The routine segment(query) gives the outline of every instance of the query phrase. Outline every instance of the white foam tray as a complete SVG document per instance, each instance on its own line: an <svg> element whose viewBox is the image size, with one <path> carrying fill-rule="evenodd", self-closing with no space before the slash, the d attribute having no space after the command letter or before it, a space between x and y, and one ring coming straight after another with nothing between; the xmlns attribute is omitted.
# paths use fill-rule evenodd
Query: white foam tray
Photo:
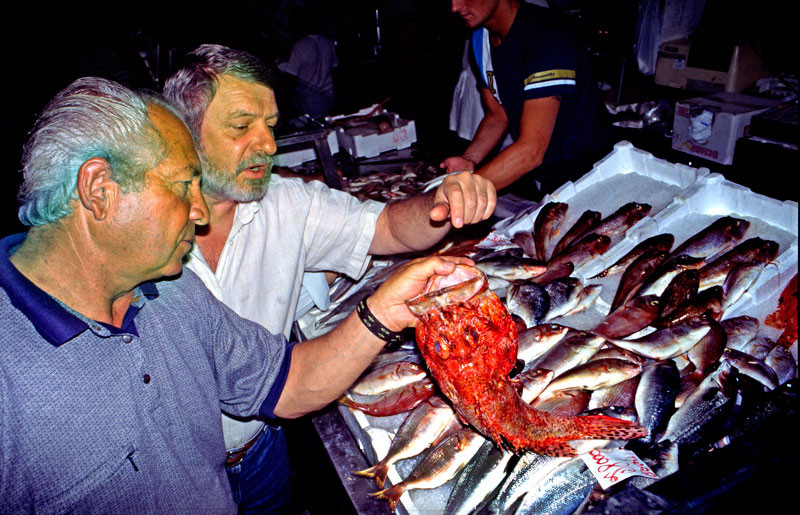
<svg viewBox="0 0 800 515"><path fill-rule="evenodd" d="M374 115L386 115L390 117L393 131L382 134L359 127L348 129L342 127L338 128L336 132L340 146L354 158L367 158L377 156L383 152L408 148L416 141L416 129L414 121L402 119L395 113L388 112L384 109L378 109L378 104L374 104L355 113L328 118L326 120L331 121L352 116L364 116L377 110Z"/></svg>
<svg viewBox="0 0 800 515"><path fill-rule="evenodd" d="M318 158L315 145L309 142L309 148L302 148L297 150L286 152L279 151L275 156L275 165L283 167L295 167L307 162L315 160ZM327 142L332 155L338 153L340 149L336 131L331 130L327 135Z"/></svg>

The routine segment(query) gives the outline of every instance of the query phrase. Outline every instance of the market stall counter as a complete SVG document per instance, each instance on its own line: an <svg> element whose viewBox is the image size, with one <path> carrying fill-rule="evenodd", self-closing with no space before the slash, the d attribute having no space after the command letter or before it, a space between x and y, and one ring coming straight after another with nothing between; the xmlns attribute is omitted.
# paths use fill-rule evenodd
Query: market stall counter
<svg viewBox="0 0 800 515"><path fill-rule="evenodd" d="M444 416L453 399L436 393L412 334L402 347L382 354L339 403L313 420L344 486L359 513L375 513L395 503L398 513L468 513L486 509L494 513L540 513L544 506L559 507L561 513L601 512L630 495L625 486L654 491L670 477L690 473L714 461L731 465L731 451L777 421L796 430L797 323L796 308L798 203L766 198L705 169L669 163L622 141L585 176L544 197L541 202L498 221L484 239L452 246L447 252L470 256L518 324L518 365L512 373L524 400L534 408L564 419L588 415L627 420L646 428L646 436L630 442L591 435L596 439L569 441L582 457L552 457L501 449L463 425L468 416ZM394 261L378 261L360 282L342 280L331 286L335 307L325 313L313 310L299 321L299 328L308 338L326 332L398 264ZM600 459L617 450L632 453L639 470L610 486L603 483ZM756 453L737 452L744 460L727 477L747 477L742 471L770 465L783 470L782 458L797 455L797 443L786 442L787 451L778 463L754 464ZM363 385L388 371L402 378L381 390ZM441 459L448 434L460 434L456 451ZM418 452L398 452L402 439L415 441ZM414 435L435 418L443 429ZM713 505L720 491L702 494ZM443 419L461 430L448 433ZM355 477L355 470L372 477Z"/></svg>

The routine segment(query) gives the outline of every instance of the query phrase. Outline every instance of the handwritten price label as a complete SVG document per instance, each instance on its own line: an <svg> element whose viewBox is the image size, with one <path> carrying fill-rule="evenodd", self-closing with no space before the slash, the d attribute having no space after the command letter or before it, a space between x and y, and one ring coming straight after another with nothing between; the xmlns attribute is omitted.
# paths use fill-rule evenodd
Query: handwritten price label
<svg viewBox="0 0 800 515"><path fill-rule="evenodd" d="M631 451L622 449L594 449L586 453L579 455L600 484L602 488L606 489L633 475L637 475L652 478L658 477L650 468Z"/></svg>

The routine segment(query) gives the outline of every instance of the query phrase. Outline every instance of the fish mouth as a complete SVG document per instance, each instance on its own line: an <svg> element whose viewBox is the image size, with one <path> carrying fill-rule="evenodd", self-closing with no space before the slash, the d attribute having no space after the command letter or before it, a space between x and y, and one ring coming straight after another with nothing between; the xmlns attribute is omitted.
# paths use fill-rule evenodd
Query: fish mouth
<svg viewBox="0 0 800 515"><path fill-rule="evenodd" d="M438 276L431 279L421 294L405 303L413 313L419 315L435 308L467 301L488 288L488 280L482 271L474 267L466 265L456 265L456 271L446 276Z"/></svg>

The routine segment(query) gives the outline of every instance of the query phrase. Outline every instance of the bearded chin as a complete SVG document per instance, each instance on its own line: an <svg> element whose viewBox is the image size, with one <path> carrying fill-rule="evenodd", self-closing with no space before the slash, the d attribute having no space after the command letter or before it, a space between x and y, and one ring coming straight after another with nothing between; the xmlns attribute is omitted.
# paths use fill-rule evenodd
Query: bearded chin
<svg viewBox="0 0 800 515"><path fill-rule="evenodd" d="M213 198L221 200L227 200L237 202L248 202L260 200L267 192L272 172L268 170L263 178L257 179L245 179L243 184L237 183L235 177L231 178L225 176L214 172L206 172L203 177L202 190L204 194Z"/></svg>

